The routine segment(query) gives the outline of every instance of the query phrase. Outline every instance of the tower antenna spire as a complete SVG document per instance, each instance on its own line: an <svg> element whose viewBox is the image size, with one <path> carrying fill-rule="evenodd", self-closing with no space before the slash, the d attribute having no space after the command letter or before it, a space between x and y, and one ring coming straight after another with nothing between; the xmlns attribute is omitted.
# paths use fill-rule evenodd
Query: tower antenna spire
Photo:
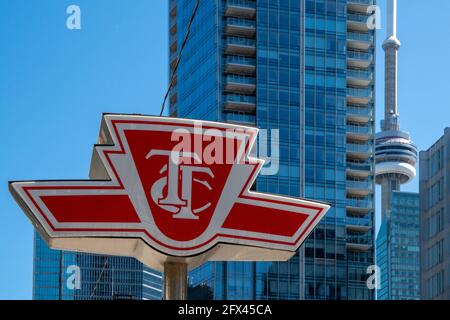
<svg viewBox="0 0 450 320"><path fill-rule="evenodd" d="M388 38L392 37L397 38L397 0L388 0L388 17L387 15L388 21L388 27L387 32Z"/></svg>
<svg viewBox="0 0 450 320"><path fill-rule="evenodd" d="M401 44L397 37L397 0L387 0L388 4L387 8L388 12L388 22L387 37L383 44L383 48L385 52L385 116L381 126L383 130L399 130L398 117L397 92L398 66L398 51Z"/></svg>
<svg viewBox="0 0 450 320"><path fill-rule="evenodd" d="M416 175L417 148L412 142L409 134L400 130L397 100L398 64L398 51L401 44L397 37L397 0L387 0L387 37L383 44L383 48L385 52L385 109L384 119L381 123L381 132L376 134L375 159L376 165L375 169L376 183L381 185L382 193L382 217L389 216L391 205L391 192L400 190L400 185L412 180Z"/></svg>

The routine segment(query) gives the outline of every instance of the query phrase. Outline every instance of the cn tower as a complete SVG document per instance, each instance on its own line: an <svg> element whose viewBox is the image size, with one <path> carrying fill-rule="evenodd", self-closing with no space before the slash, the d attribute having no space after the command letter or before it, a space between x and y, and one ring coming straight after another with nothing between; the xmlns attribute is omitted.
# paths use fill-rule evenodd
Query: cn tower
<svg viewBox="0 0 450 320"><path fill-rule="evenodd" d="M382 45L385 52L385 99L384 120L381 121L381 132L376 134L375 157L375 175L376 183L381 185L382 195L382 217L390 216L391 198L392 191L400 191L400 185L411 181L416 175L417 148L412 142L409 134L400 130L399 117L397 102L398 57L398 51L401 44L397 37L397 0L387 0L388 21L387 38Z"/></svg>

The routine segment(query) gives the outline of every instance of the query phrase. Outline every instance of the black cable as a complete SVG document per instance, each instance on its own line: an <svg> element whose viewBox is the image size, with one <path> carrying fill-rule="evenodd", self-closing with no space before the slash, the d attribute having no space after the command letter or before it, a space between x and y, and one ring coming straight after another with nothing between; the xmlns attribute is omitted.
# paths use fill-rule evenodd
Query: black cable
<svg viewBox="0 0 450 320"><path fill-rule="evenodd" d="M106 268L108 265L108 261L109 257L107 256L105 260L105 262L102 269L100 274L96 281L95 285L91 293L90 298L93 298L96 293L97 288L100 281Z"/></svg>
<svg viewBox="0 0 450 320"><path fill-rule="evenodd" d="M186 33L178 54L178 56L170 78L169 86L164 97L163 102L161 107L160 116L163 114L167 98L173 86L176 72L180 61L182 56L183 51L188 39L190 34L191 26L195 18L199 4L199 0L196 0L196 3L188 24Z"/></svg>

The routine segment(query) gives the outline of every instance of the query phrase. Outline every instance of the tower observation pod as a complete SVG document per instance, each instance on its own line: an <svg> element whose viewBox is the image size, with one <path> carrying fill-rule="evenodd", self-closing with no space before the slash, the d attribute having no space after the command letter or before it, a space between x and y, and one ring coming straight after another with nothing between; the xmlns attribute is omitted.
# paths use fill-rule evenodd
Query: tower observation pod
<svg viewBox="0 0 450 320"><path fill-rule="evenodd" d="M392 191L396 191L400 190L400 185L411 181L416 175L417 148L412 142L409 134L400 130L398 108L397 104L398 52L401 44L397 37L397 0L387 0L388 19L387 38L382 45L385 52L385 105L384 120L381 121L381 132L376 134L375 157L375 175L376 183L381 185L382 195L382 217L389 214L390 210L391 197Z"/></svg>

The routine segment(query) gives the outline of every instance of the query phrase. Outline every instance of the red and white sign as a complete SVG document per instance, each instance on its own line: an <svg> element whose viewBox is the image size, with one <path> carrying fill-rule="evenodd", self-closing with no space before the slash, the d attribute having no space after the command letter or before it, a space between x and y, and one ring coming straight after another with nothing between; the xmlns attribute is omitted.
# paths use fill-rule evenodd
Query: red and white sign
<svg viewBox="0 0 450 320"><path fill-rule="evenodd" d="M134 256L150 266L160 269L163 262L170 260L185 261L193 265L209 260L284 260L290 258L330 207L318 202L249 191L264 161L249 156L257 135L257 129L229 124L183 119L143 116L104 114L98 144L94 146L89 180L10 182L10 190L15 198L50 245L55 248L97 253Z"/></svg>

